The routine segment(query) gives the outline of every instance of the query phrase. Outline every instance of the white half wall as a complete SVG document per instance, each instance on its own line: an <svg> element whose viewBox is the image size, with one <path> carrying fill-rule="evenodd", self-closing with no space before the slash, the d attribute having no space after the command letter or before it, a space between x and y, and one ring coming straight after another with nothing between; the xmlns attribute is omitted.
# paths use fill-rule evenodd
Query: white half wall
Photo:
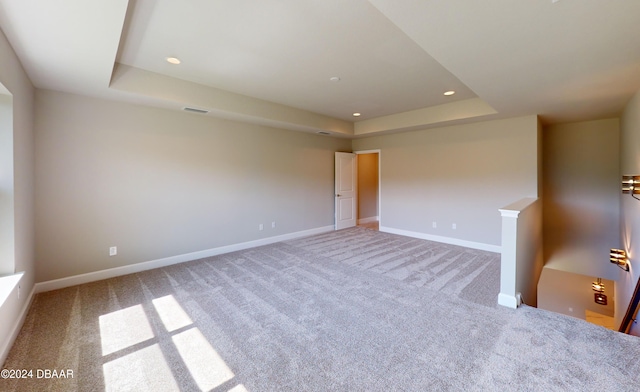
<svg viewBox="0 0 640 392"><path fill-rule="evenodd" d="M500 209L502 220L502 247L499 304L508 307L515 308L523 302L528 305L537 306L537 285L544 263L542 237L542 211L540 199L532 198L525 198Z"/></svg>

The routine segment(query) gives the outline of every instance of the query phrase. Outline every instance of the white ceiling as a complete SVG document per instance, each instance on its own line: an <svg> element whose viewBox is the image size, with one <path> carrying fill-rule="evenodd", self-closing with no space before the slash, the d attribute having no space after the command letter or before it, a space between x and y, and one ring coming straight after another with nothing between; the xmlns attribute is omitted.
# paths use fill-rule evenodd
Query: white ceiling
<svg viewBox="0 0 640 392"><path fill-rule="evenodd" d="M538 114L548 123L586 120L616 116L640 86L640 1L630 0L480 0L217 0L0 0L0 25L36 87L179 109L189 106L210 110L213 115L307 131L325 130L349 136L358 135L359 125L378 132L443 125L461 121ZM176 67L164 61L167 56L178 56L183 62ZM444 97L445 90L456 90L455 96ZM342 79L336 83L328 80L335 75ZM351 114L357 111L363 115L356 119Z"/></svg>

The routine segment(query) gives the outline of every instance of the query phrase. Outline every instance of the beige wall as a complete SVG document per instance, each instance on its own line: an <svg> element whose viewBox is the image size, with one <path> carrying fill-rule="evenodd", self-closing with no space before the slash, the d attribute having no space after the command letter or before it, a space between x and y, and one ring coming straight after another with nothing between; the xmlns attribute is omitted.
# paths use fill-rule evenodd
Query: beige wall
<svg viewBox="0 0 640 392"><path fill-rule="evenodd" d="M627 195L623 195L620 191L621 203L620 213L621 225L621 240L623 248L628 252L632 270L628 272L618 269L616 283L617 290L616 295L616 325L620 325L621 320L624 315L640 275L640 201L634 199ZM620 174L640 175L640 92L638 92L628 104L621 118L620 159ZM616 185L620 190L620 181Z"/></svg>
<svg viewBox="0 0 640 392"><path fill-rule="evenodd" d="M334 151L350 151L352 143L348 140L250 125L194 114L113 102L51 91L37 91L37 170L37 281L44 281L280 235L333 225ZM109 246L118 246L118 256L108 257ZM264 224L264 231L257 230L260 223ZM274 220L277 228L270 228Z"/></svg>
<svg viewBox="0 0 640 392"><path fill-rule="evenodd" d="M378 217L378 165L379 153L369 153L367 154L358 154L358 205L358 219L362 219Z"/></svg>
<svg viewBox="0 0 640 392"><path fill-rule="evenodd" d="M34 89L14 52L3 33L0 30L0 82L12 95L13 119L13 191L14 195L13 212L14 221L13 232L14 236L13 263L14 272L25 272L20 282L19 297L18 288L14 288L4 302L0 304L0 361L0 365L4 360L21 320L22 313L34 284L34 272L35 268L34 255L34 138L33 126L34 106Z"/></svg>
<svg viewBox="0 0 640 392"><path fill-rule="evenodd" d="M620 189L619 184L619 119L614 119L556 125L545 128L543 135L543 194L544 238L546 267L590 276L616 280L618 268L608 262L609 249L620 247L619 216Z"/></svg>
<svg viewBox="0 0 640 392"><path fill-rule="evenodd" d="M603 281L605 288L604 294L607 295L607 305L602 305L595 303L592 287L593 277L549 268L544 268L540 278L538 294L538 307L542 309L548 310L586 320L585 310L589 310L609 317L614 316L615 303L614 286L614 281L604 279Z"/></svg>
<svg viewBox="0 0 640 392"><path fill-rule="evenodd" d="M25 285L29 290L33 283L34 247L34 207L34 134L33 130L34 104L34 89L23 68L4 35L0 31L0 81L12 95L13 111L14 197L15 229L15 268L16 272L25 271Z"/></svg>
<svg viewBox="0 0 640 392"><path fill-rule="evenodd" d="M543 225L542 203L539 199L518 215L517 240L516 292L521 292L523 302L531 306L538 306L537 302L538 284L543 268L544 262L543 253L544 245L542 225Z"/></svg>
<svg viewBox="0 0 640 392"><path fill-rule="evenodd" d="M14 179L13 128L13 111L12 96L7 92L3 94L3 87L0 83L0 276L10 275L15 272L15 236L14 229L15 225L14 202Z"/></svg>
<svg viewBox="0 0 640 392"><path fill-rule="evenodd" d="M358 139L353 141L354 150L381 149L381 225L391 228L499 246L501 241L501 216L497 209L526 197L538 197L538 123L536 115L518 118L491 121ZM433 221L437 222L437 229L432 227ZM453 222L457 225L457 229L452 229Z"/></svg>

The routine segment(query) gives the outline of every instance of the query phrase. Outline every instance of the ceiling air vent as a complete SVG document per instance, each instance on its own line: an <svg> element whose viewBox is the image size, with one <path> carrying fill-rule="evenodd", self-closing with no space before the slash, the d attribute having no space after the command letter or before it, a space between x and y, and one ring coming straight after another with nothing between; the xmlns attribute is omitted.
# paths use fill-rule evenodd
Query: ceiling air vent
<svg viewBox="0 0 640 392"><path fill-rule="evenodd" d="M330 133L325 131L318 131L317 134L326 135L330 135Z"/></svg>
<svg viewBox="0 0 640 392"><path fill-rule="evenodd" d="M204 114L210 113L209 112L208 110L200 109L189 107L184 107L183 110L185 111L197 113Z"/></svg>

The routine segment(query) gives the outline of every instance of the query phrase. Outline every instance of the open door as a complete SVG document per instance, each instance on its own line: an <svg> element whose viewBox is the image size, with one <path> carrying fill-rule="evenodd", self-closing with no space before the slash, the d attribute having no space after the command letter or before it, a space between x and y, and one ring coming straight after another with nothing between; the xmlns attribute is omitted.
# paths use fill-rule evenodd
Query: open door
<svg viewBox="0 0 640 392"><path fill-rule="evenodd" d="M357 165L356 154L337 152L335 154L335 229L338 230L350 227L356 226L357 220Z"/></svg>

